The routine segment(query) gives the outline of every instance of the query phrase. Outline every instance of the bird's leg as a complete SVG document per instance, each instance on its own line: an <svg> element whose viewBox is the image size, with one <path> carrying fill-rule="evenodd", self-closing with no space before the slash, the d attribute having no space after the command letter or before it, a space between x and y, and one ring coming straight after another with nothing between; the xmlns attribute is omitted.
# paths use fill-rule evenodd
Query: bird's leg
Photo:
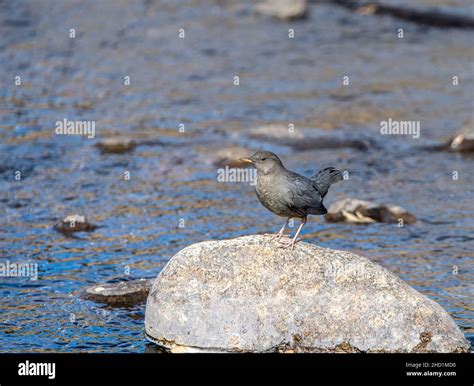
<svg viewBox="0 0 474 386"><path fill-rule="evenodd" d="M301 223L293 239L285 244L285 247L291 247L292 251L297 240L297 238L300 232L305 224L307 220L306 216L305 218L303 218Z"/></svg>
<svg viewBox="0 0 474 386"><path fill-rule="evenodd" d="M280 240L284 233L284 230L290 219L291 218L288 218L283 226L280 230L276 235L272 236L270 240L274 240L276 237L278 241L279 240Z"/></svg>

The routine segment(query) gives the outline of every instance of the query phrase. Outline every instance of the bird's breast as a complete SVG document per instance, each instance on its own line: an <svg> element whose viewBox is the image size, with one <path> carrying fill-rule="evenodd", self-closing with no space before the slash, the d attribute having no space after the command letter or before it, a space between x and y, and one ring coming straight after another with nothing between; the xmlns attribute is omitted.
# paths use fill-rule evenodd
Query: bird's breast
<svg viewBox="0 0 474 386"><path fill-rule="evenodd" d="M256 194L261 204L267 209L280 216L285 216L289 217L295 214L289 210L288 203L288 196L285 184L282 180L273 176L263 175L258 175L256 184L255 186Z"/></svg>

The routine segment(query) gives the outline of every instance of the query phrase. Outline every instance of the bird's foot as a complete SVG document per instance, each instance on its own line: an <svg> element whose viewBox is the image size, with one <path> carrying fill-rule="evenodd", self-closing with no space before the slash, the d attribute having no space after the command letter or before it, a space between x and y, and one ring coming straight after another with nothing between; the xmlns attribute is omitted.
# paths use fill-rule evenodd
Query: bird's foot
<svg viewBox="0 0 474 386"><path fill-rule="evenodd" d="M285 241L287 242L280 241L280 244L283 244L279 247L282 248L291 248L289 249L293 250L295 245L300 239L294 240L296 239L292 239L289 241Z"/></svg>
<svg viewBox="0 0 474 386"><path fill-rule="evenodd" d="M277 239L279 242L284 233L283 232L279 232L279 233L273 235L270 239L270 241Z"/></svg>

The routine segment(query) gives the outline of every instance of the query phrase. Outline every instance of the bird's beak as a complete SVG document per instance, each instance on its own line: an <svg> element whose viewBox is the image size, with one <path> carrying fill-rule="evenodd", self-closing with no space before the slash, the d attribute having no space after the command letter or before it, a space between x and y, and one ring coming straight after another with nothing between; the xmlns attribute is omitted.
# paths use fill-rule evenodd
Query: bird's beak
<svg viewBox="0 0 474 386"><path fill-rule="evenodd" d="M247 163L248 163L252 164L253 162L251 159L247 158L240 158L240 161Z"/></svg>

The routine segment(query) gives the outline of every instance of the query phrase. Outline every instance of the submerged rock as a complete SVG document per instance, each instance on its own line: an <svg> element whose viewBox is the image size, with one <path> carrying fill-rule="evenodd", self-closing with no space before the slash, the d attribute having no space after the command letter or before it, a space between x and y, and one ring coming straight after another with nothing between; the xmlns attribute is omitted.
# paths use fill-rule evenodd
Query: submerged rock
<svg viewBox="0 0 474 386"><path fill-rule="evenodd" d="M85 216L77 214L67 216L62 220L54 226L54 229L60 233L68 235L77 232L89 232L93 231L98 228L98 226L90 223L86 220Z"/></svg>
<svg viewBox="0 0 474 386"><path fill-rule="evenodd" d="M352 148L364 151L370 148L378 147L376 143L369 138L355 138L349 134L340 132L337 133L324 131L317 128L295 128L291 129L287 126L279 124L271 124L257 127L251 130L250 135L253 138L266 141L285 146L288 146L296 150L328 149L341 148Z"/></svg>
<svg viewBox="0 0 474 386"><path fill-rule="evenodd" d="M308 11L307 4L306 0L267 0L256 5L257 12L263 15L268 16L274 17L283 20L288 20L303 19L308 15Z"/></svg>
<svg viewBox="0 0 474 386"><path fill-rule="evenodd" d="M394 205L382 204L351 198L346 198L335 203L330 206L328 212L325 216L326 221L331 222L365 223L381 222L392 223L396 223L403 219L403 223L411 224L416 222L416 217L401 207Z"/></svg>
<svg viewBox="0 0 474 386"><path fill-rule="evenodd" d="M130 306L145 301L152 285L153 281L152 279L137 279L139 280L123 281L125 282L103 284L95 285L86 289L84 295L85 298L98 302L105 303L112 306Z"/></svg>
<svg viewBox="0 0 474 386"><path fill-rule="evenodd" d="M459 28L474 29L474 19L468 15L453 10L447 11L442 11L434 7L419 6L412 6L412 3L416 4L417 2L408 2L410 6L398 4L392 0L363 1L353 0L332 0L332 4L337 4L353 10L358 13L368 15L388 15L403 20L405 20L424 25L441 28Z"/></svg>
<svg viewBox="0 0 474 386"><path fill-rule="evenodd" d="M147 299L145 329L149 339L173 352L217 351L222 352L468 352L469 345L463 334L448 313L439 305L421 294L384 268L363 257L344 251L331 250L303 242L297 243L294 250L280 248L278 243L269 236L253 235L229 240L200 242L183 249L172 258L156 279Z"/></svg>

